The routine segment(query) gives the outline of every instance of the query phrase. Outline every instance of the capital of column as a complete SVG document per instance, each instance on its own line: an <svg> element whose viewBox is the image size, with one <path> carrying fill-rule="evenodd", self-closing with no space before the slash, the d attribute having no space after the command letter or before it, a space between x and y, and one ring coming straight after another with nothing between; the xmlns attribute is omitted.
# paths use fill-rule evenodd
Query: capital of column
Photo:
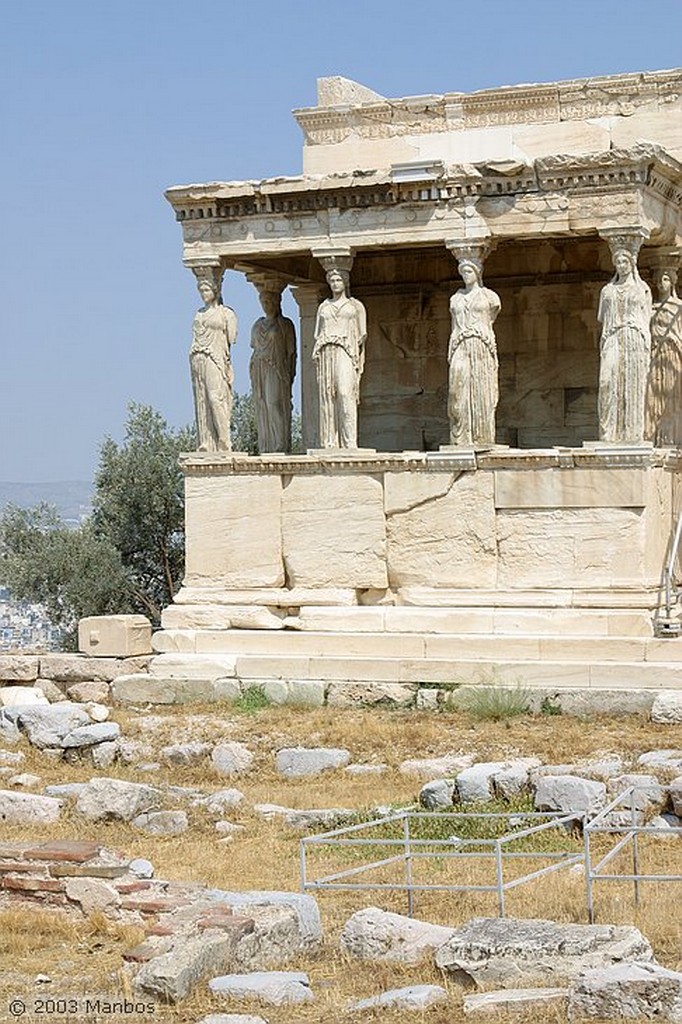
<svg viewBox="0 0 682 1024"><path fill-rule="evenodd" d="M327 295L329 290L326 284L312 283L292 285L291 289L291 293L298 306L302 316L315 314L320 303Z"/></svg>
<svg viewBox="0 0 682 1024"><path fill-rule="evenodd" d="M459 267L464 261L474 264L481 273L485 259L493 247L489 238L482 237L477 239L445 239L444 244L457 261Z"/></svg>
<svg viewBox="0 0 682 1024"><path fill-rule="evenodd" d="M259 293L263 292L281 294L291 281L286 275L276 271L262 270L253 270L249 269L243 271L247 280L256 288ZM238 264L234 269L243 270Z"/></svg>
<svg viewBox="0 0 682 1024"><path fill-rule="evenodd" d="M642 265L651 271L655 279L662 271L670 274L672 279L676 282L682 260L682 251L679 247L659 246L645 250L642 256Z"/></svg>
<svg viewBox="0 0 682 1024"><path fill-rule="evenodd" d="M649 230L639 225L621 225L603 228L598 228L598 235L608 243L613 259L617 252L625 250L637 261L642 244L648 239L650 234Z"/></svg>
<svg viewBox="0 0 682 1024"><path fill-rule="evenodd" d="M319 261L326 273L332 270L338 270L349 274L352 268L354 257L354 251L349 247L328 247L311 250L313 257Z"/></svg>
<svg viewBox="0 0 682 1024"><path fill-rule="evenodd" d="M218 300L220 298L224 273L224 268L219 260L212 261L204 260L194 260L190 259L184 261L185 266L192 271L195 276L198 285L204 282L208 283L214 291Z"/></svg>

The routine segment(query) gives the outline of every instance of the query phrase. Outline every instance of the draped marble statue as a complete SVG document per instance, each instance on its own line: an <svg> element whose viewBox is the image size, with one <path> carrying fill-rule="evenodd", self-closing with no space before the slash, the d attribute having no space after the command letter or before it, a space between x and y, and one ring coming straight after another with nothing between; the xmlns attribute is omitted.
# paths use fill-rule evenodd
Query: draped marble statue
<svg viewBox="0 0 682 1024"><path fill-rule="evenodd" d="M682 300L678 297L676 289L677 272L666 267L657 274L659 301L654 304L651 322L651 356L647 392L646 415L646 437L659 446L682 446Z"/></svg>
<svg viewBox="0 0 682 1024"><path fill-rule="evenodd" d="M641 443L645 434L644 411L651 346L650 324L652 312L651 290L639 275L636 258L630 250L622 248L614 252L613 259L615 270L614 278L601 290L597 317L601 325L598 407L600 441Z"/></svg>
<svg viewBox="0 0 682 1024"><path fill-rule="evenodd" d="M367 328L365 307L361 302L349 296L349 276L347 272L332 268L326 276L332 294L319 305L316 321L312 357L316 364L319 396L320 426L319 445L323 448L357 448L357 415L361 377L364 365Z"/></svg>
<svg viewBox="0 0 682 1024"><path fill-rule="evenodd" d="M450 424L450 444L455 445L486 445L495 443L495 414L499 396L497 351L493 325L501 307L499 295L482 285L482 264L474 258L462 258L457 262L464 286L453 295L450 302L451 330L448 351L449 376L448 413Z"/></svg>
<svg viewBox="0 0 682 1024"><path fill-rule="evenodd" d="M254 322L251 333L251 344L252 352L249 369L257 428L258 446L261 453L291 451L292 386L296 368L296 336L293 322L281 314L281 291L262 287L259 291L259 298L265 315Z"/></svg>
<svg viewBox="0 0 682 1024"><path fill-rule="evenodd" d="M192 342L190 350L190 365L196 417L197 445L199 451L231 451L231 424L233 373L230 350L237 333L237 318L232 308L222 305L219 288L215 282L207 279L200 279L197 287L205 305L194 316Z"/></svg>

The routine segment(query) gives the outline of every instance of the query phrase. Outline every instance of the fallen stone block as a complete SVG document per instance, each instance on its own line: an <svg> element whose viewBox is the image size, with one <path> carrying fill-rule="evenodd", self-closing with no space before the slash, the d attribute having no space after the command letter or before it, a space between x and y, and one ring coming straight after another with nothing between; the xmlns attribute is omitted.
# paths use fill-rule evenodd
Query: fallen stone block
<svg viewBox="0 0 682 1024"><path fill-rule="evenodd" d="M34 682L39 676L39 660L37 656L21 655L0 655L0 682Z"/></svg>
<svg viewBox="0 0 682 1024"><path fill-rule="evenodd" d="M236 915L253 916L257 908L285 907L294 911L296 925L296 934L288 938L288 947L285 951L287 959L299 952L309 952L317 949L322 939L322 930L319 909L314 898L308 895L293 892L260 890L239 892L232 892L224 890L208 890L204 895L209 898L230 907ZM243 951L244 955L250 955Z"/></svg>
<svg viewBox="0 0 682 1024"><path fill-rule="evenodd" d="M0 689L0 706L5 707L25 707L38 705L43 706L50 703L47 697L41 692L33 687L18 685L4 687Z"/></svg>
<svg viewBox="0 0 682 1024"><path fill-rule="evenodd" d="M85 617L80 620L78 626L78 644L80 652L99 657L105 656L126 657L151 654L151 622L144 615L110 615Z"/></svg>
<svg viewBox="0 0 682 1024"><path fill-rule="evenodd" d="M139 673L116 676L111 685L112 700L124 704L137 704L170 705L196 702L205 703L234 700L241 694L240 682L233 678L223 677L212 679L170 677L164 678Z"/></svg>
<svg viewBox="0 0 682 1024"><path fill-rule="evenodd" d="M386 991L377 996L357 1001L353 1001L348 1004L348 1009L353 1011L375 1008L390 1007L398 1009L420 1011L437 1004L447 1002L448 998L447 991L440 986L432 985L415 985L402 988Z"/></svg>
<svg viewBox="0 0 682 1024"><path fill-rule="evenodd" d="M253 998L275 1006L306 1003L314 1001L307 974L300 972L290 972L274 971L272 972L253 972L249 974L235 974L212 978L209 982L209 988L214 994L235 999Z"/></svg>
<svg viewBox="0 0 682 1024"><path fill-rule="evenodd" d="M79 904L82 911L86 916L96 911L114 912L120 906L121 896L114 886L99 878L80 877L66 878L65 889L68 899Z"/></svg>
<svg viewBox="0 0 682 1024"><path fill-rule="evenodd" d="M105 777L90 780L78 795L76 806L78 813L93 821L106 820L114 820L131 821L138 815L161 808L161 793L154 788L141 784Z"/></svg>
<svg viewBox="0 0 682 1024"><path fill-rule="evenodd" d="M242 774L250 769L254 760L254 755L245 745L237 741L226 741L215 746L211 754L211 761L217 774L226 777Z"/></svg>
<svg viewBox="0 0 682 1024"><path fill-rule="evenodd" d="M89 702L104 703L109 699L110 693L109 683L104 681L93 681L95 680L73 684L67 688L67 695L71 700L84 703Z"/></svg>
<svg viewBox="0 0 682 1024"><path fill-rule="evenodd" d="M299 748L284 748L278 751L276 757L276 767L278 772L287 779L301 778L316 775L324 771L331 770L346 766L350 761L350 752L344 749L336 748Z"/></svg>
<svg viewBox="0 0 682 1024"><path fill-rule="evenodd" d="M455 781L443 778L430 781L421 788L418 799L421 806L430 811L435 811L452 808L455 791Z"/></svg>
<svg viewBox="0 0 682 1024"><path fill-rule="evenodd" d="M244 795L240 790L232 788L220 790L210 795L198 797L192 800L192 805L204 808L209 815L215 817L221 817L228 811L240 804L244 799Z"/></svg>
<svg viewBox="0 0 682 1024"><path fill-rule="evenodd" d="M492 1016L503 1014L510 1016L515 1014L526 1015L528 1011L539 1010L548 1006L565 1006L568 994L568 988L531 988L527 989L507 989L464 995L463 1010L465 1015Z"/></svg>
<svg viewBox="0 0 682 1024"><path fill-rule="evenodd" d="M680 777L673 779L669 787L669 792L671 800L673 812L679 817L682 817L682 775Z"/></svg>
<svg viewBox="0 0 682 1024"><path fill-rule="evenodd" d="M534 804L537 811L552 811L573 815L577 818L592 817L602 810L606 803L606 787L604 783L570 775L550 776L537 776L534 781Z"/></svg>
<svg viewBox="0 0 682 1024"><path fill-rule="evenodd" d="M18 708L17 724L26 734L31 744L39 749L61 747L64 737L78 728L93 725L85 709L69 703L55 703L57 704Z"/></svg>
<svg viewBox="0 0 682 1024"><path fill-rule="evenodd" d="M373 907L369 907L357 912L348 919L342 931L340 942L342 950L347 954L363 960L386 961L404 963L417 963L432 953L455 934L456 929L417 920Z"/></svg>
<svg viewBox="0 0 682 1024"><path fill-rule="evenodd" d="M172 744L162 747L159 752L160 759L165 763L180 766L197 765L205 759L211 751L211 743L195 740L190 742Z"/></svg>
<svg viewBox="0 0 682 1024"><path fill-rule="evenodd" d="M399 771L403 774L415 776L421 779L428 780L437 777L453 778L460 771L471 766L474 760L475 754L448 754L435 758L409 759L402 762L399 766Z"/></svg>
<svg viewBox="0 0 682 1024"><path fill-rule="evenodd" d="M65 749L74 748L84 748L107 742L112 742L120 736L120 726L115 722L100 722L81 726L67 733L61 740L61 747Z"/></svg>
<svg viewBox="0 0 682 1024"><path fill-rule="evenodd" d="M231 963L237 941L237 933L221 931L220 933L205 933L191 938L183 936L182 940L175 942L171 950L145 963L134 979L133 986L137 991L155 996L166 1002L175 1003L189 995L199 982L216 971L226 969Z"/></svg>
<svg viewBox="0 0 682 1024"><path fill-rule="evenodd" d="M470 803L487 802L492 799L492 783L493 777L507 767L506 762L481 762L461 771L456 778L456 788L457 800L461 803Z"/></svg>
<svg viewBox="0 0 682 1024"><path fill-rule="evenodd" d="M321 829L331 829L353 820L358 812L349 808L323 808L321 809L285 809L284 820L286 825L292 828L304 830Z"/></svg>
<svg viewBox="0 0 682 1024"><path fill-rule="evenodd" d="M641 962L616 964L605 968L589 970L577 977L569 991L568 1002L569 1018L631 1019L682 1022L682 973L669 970L657 964L646 962Z"/></svg>
<svg viewBox="0 0 682 1024"><path fill-rule="evenodd" d="M150 835L157 836L180 835L189 829L189 823L186 813L180 809L175 811L160 811L141 814L132 819L131 825L136 828Z"/></svg>
<svg viewBox="0 0 682 1024"><path fill-rule="evenodd" d="M663 691L657 695L652 706L650 716L652 722L659 724L678 724L682 723L682 694L678 691Z"/></svg>
<svg viewBox="0 0 682 1024"><path fill-rule="evenodd" d="M6 824L29 824L38 823L43 824L55 822L59 819L61 807L61 800L52 797L5 790L0 790L0 820Z"/></svg>
<svg viewBox="0 0 682 1024"><path fill-rule="evenodd" d="M607 966L615 962L649 961L654 957L651 947L639 930L631 926L562 924L547 920L476 918L458 929L435 953L435 964L455 980L477 986L527 986L566 982L588 969Z"/></svg>
<svg viewBox="0 0 682 1024"><path fill-rule="evenodd" d="M414 705L416 697L416 685L386 682L339 682L335 681L328 684L327 695L327 705L331 707L347 707L380 706L404 708Z"/></svg>

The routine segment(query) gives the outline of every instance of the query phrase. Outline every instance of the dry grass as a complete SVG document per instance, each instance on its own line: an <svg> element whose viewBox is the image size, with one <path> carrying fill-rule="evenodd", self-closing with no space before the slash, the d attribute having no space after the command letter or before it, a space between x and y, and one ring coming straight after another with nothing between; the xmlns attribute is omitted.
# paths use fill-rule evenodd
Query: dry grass
<svg viewBox="0 0 682 1024"><path fill-rule="evenodd" d="M127 737L152 741L155 748L185 739L236 739L248 744L257 756L250 774L231 781L217 778L208 762L193 768L166 767L148 774L120 764L100 773L87 766L53 761L26 746L23 769L41 775L42 784L85 780L99 773L152 784L168 783L214 789L235 785L246 793L244 804L229 815L247 829L231 843L222 843L208 817L199 818L185 835L161 839L145 836L123 823L96 824L85 822L67 809L48 837L93 839L154 863L158 877L199 881L224 889L298 889L298 836L278 822L265 822L250 809L254 803L276 803L297 808L343 806L363 810L380 803L402 804L413 801L422 783L397 771L402 759L474 751L479 759L497 760L514 755L536 755L548 763L561 763L614 751L633 758L645 750L680 745L674 728L653 725L642 718L598 718L586 723L567 717L521 717L508 723L478 722L465 713L438 714L409 712L266 709L250 715L214 707L185 709L171 708L152 719L117 708L113 714ZM39 972L53 977L49 992L126 992L130 983L122 966L121 953L136 941L135 935L98 917L87 922L17 905L0 914L0 1021L10 996L35 991L33 980ZM271 1024L310 1024L344 1019L353 1024L369 1016L345 1012L345 1002L411 983L442 983L442 978L430 964L414 967L348 963L337 946L340 931L351 912L373 903L405 913L403 893L320 893L326 943L319 953L291 967L308 971L317 1002L305 1007L258 1010L251 1004L225 1004L202 989L176 1009L159 1007L151 1020L171 1024L192 1024L209 1012L263 1012ZM673 913L661 913L661 907L674 906L680 886L646 885L637 909L628 886L601 884L596 890L597 920L637 924L651 941L662 964L682 970L682 925ZM285 781L275 773L273 752L281 746L346 746L356 761L386 762L388 771L380 777L333 772L309 780ZM524 885L508 895L508 914L585 921L584 881L579 874L559 873L533 888ZM469 894L422 894L417 897L416 916L452 925L496 911L492 898ZM421 1018L431 1024L457 1024L462 1020L462 991L452 985L448 1003L418 1015L382 1010L380 1020L395 1024ZM658 841L646 854L658 870L681 871L672 864L680 845ZM46 838L46 832L38 828L6 828L4 838ZM564 1019L558 1012L546 1010L541 1018L549 1024Z"/></svg>

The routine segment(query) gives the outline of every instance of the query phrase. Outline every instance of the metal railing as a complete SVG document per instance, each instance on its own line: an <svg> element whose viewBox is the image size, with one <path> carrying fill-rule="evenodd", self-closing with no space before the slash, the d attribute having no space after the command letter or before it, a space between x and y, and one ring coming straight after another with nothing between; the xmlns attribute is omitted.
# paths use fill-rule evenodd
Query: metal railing
<svg viewBox="0 0 682 1024"><path fill-rule="evenodd" d="M521 840L531 847L535 838L549 830L570 829L576 822L575 814L535 812L484 813L403 811L371 821L336 829L300 839L300 874L302 891L339 890L372 890L405 891L407 898L407 913L412 916L414 908L414 894L420 892L496 893L499 917L505 917L505 894L512 889L569 866L583 863L585 852L558 851L533 849L513 850L511 846ZM435 861L454 861L457 866L477 861L479 865L492 865L494 878L490 884L457 882L423 883L415 880L415 865L428 859ZM455 824L458 819L506 822L508 830L496 838L463 838L458 836L422 838L415 834L414 825L431 821ZM368 857L361 863L312 878L309 868L311 852L326 847L342 855L362 856L365 850ZM518 866L529 860L541 858L551 861L543 867L511 878L504 876L512 863ZM359 880L371 871L396 867L399 877L386 881ZM380 833L392 828L399 833L392 838ZM528 827L511 827L515 819L521 825L531 822Z"/></svg>
<svg viewBox="0 0 682 1024"><path fill-rule="evenodd" d="M590 821L584 824L585 871L587 906L590 924L594 922L594 909L593 888L596 881L632 882L635 905L639 903L640 887L641 882L682 882L682 874L648 874L640 872L640 844L642 839L660 836L671 838L682 838L682 827L665 826L661 827L641 823L642 811L637 808L636 794L643 791L631 786L618 796ZM592 866L593 839L600 835L621 837L596 864ZM632 869L631 873L604 873L603 869L621 853L627 850L630 846ZM620 810L630 811L631 821L626 825L616 825L609 821L609 816Z"/></svg>
<svg viewBox="0 0 682 1024"><path fill-rule="evenodd" d="M657 632L663 636L677 636L680 631L680 624L672 617L673 609L679 599L680 591L677 585L675 569L682 540L682 514L679 515L671 543L667 561L663 570L663 583L665 607L665 617L657 616Z"/></svg>

